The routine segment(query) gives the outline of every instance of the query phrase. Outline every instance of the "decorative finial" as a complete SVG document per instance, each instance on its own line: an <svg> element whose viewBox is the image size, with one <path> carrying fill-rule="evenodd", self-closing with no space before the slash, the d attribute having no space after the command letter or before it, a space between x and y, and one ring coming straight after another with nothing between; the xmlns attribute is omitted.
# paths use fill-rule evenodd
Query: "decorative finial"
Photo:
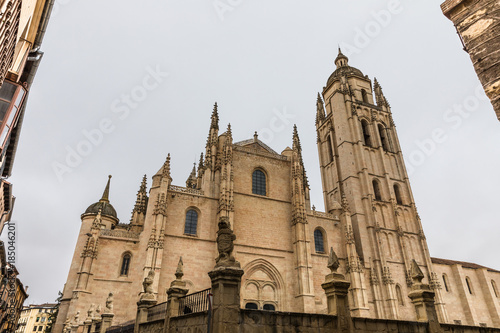
<svg viewBox="0 0 500 333"><path fill-rule="evenodd" d="M104 191L101 199L99 200L102 202L110 203L109 202L109 195L110 183L110 179L113 177L110 175L109 174L107 184Z"/></svg>
<svg viewBox="0 0 500 333"><path fill-rule="evenodd" d="M258 140L258 135L256 130L254 133L254 142L257 142Z"/></svg>
<svg viewBox="0 0 500 333"><path fill-rule="evenodd" d="M213 110L211 118L211 128L219 129L218 124L219 120L218 111L218 106L216 101L213 108Z"/></svg>
<svg viewBox="0 0 500 333"><path fill-rule="evenodd" d="M331 273L335 273L339 267L340 265L339 260L336 254L333 249L333 247L331 247L330 250L327 267L331 270Z"/></svg>
<svg viewBox="0 0 500 333"><path fill-rule="evenodd" d="M147 184L147 178L146 173L143 177L140 187L139 191L142 192L146 192Z"/></svg>
<svg viewBox="0 0 500 333"><path fill-rule="evenodd" d="M170 153L168 153L166 160L163 167L163 177L166 177L171 178L170 171Z"/></svg>
<svg viewBox="0 0 500 333"><path fill-rule="evenodd" d="M232 253L234 249L234 241L236 237L230 227L229 217L225 216L221 216L219 220L218 226L217 239L217 247L219 254L217 258L215 259L216 263L215 267L240 267L240 263L236 261Z"/></svg>
<svg viewBox="0 0 500 333"><path fill-rule="evenodd" d="M414 284L421 284L423 279L425 276L419 266L415 259L412 260L411 269L411 276L414 282Z"/></svg>
<svg viewBox="0 0 500 333"><path fill-rule="evenodd" d="M232 124L228 123L227 131L226 132L228 137L232 137L231 125Z"/></svg>
<svg viewBox="0 0 500 333"><path fill-rule="evenodd" d="M181 280L182 276L184 275L183 270L183 264L182 255L179 260L177 268L175 274L177 280Z"/></svg>

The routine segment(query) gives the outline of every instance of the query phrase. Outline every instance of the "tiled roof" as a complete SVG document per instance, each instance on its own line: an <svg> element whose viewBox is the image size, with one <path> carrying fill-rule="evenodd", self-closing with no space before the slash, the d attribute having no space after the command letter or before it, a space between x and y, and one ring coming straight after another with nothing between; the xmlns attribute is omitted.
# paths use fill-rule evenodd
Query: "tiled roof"
<svg viewBox="0 0 500 333"><path fill-rule="evenodd" d="M493 269L480 265L473 263L451 260L447 259L435 258L431 258L432 262L433 263L437 264L452 265L460 265L465 268L478 269L486 269L489 271L495 272L499 272L500 274L500 271Z"/></svg>

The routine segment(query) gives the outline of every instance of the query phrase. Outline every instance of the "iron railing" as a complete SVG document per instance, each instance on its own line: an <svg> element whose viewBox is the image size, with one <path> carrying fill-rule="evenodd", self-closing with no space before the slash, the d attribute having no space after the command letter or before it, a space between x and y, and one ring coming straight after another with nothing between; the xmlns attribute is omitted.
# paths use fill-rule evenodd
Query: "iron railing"
<svg viewBox="0 0 500 333"><path fill-rule="evenodd" d="M163 302L153 306L149 307L148 310L147 320L148 322L163 319L165 319L167 308L167 302Z"/></svg>
<svg viewBox="0 0 500 333"><path fill-rule="evenodd" d="M208 297L211 292L211 288L209 288L204 290L179 298L179 315L185 315L185 314L201 312L209 310L209 301Z"/></svg>

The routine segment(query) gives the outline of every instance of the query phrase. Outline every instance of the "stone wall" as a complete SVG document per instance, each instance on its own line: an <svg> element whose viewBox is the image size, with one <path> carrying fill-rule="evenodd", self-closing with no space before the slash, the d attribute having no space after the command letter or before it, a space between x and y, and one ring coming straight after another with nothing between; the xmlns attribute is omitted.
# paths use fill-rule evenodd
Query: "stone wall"
<svg viewBox="0 0 500 333"><path fill-rule="evenodd" d="M239 317L240 324L239 333L276 333L299 332L329 333L342 332L342 330L337 328L338 323L337 316L314 314L263 311L257 310L249 310L241 309ZM150 322L139 325L139 333L158 333L162 332L167 333L171 332L180 333L203 333L207 332L207 312L203 312L171 318L170 323L170 331L163 331L164 325L164 320ZM389 320L365 318L353 318L353 332L369 332L378 333L395 332L402 333L406 332L411 333L428 333L428 323L424 322ZM472 326L445 324L441 324L441 328L443 332L456 333L500 333L500 329Z"/></svg>
<svg viewBox="0 0 500 333"><path fill-rule="evenodd" d="M498 52L500 48L500 26L499 22L500 4L497 0L447 0L440 6L443 12L454 24L464 43L464 48L469 54L473 63L476 72L480 80L487 95L490 99L499 120L500 120L500 56Z"/></svg>

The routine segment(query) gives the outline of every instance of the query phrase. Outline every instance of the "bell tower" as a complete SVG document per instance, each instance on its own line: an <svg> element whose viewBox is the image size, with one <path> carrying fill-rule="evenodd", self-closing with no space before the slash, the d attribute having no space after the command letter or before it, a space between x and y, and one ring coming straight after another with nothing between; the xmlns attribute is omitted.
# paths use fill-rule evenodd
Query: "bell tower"
<svg viewBox="0 0 500 333"><path fill-rule="evenodd" d="M347 270L351 280L350 308L354 316L374 316L378 318L400 318L407 309L399 306L406 299L412 282L410 277L411 263L414 258L425 273L436 294L436 303L440 322L447 322L446 310L441 297L440 285L433 270L426 242L411 190L390 107L377 80L373 82L358 69L350 66L347 58L340 50L335 61L336 68L329 78L322 94L318 94L316 120L317 140L325 208L330 213L342 211L341 222L346 231L344 239L350 258L346 258Z"/></svg>

